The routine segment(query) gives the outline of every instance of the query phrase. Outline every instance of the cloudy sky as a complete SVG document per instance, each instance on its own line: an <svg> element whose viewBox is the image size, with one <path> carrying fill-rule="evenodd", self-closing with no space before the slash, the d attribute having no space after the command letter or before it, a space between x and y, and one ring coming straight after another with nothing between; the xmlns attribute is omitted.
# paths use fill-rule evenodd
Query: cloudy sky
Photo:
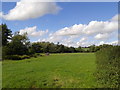
<svg viewBox="0 0 120 90"><path fill-rule="evenodd" d="M88 46L94 44L96 45L105 44L117 43L118 39L118 23L117 19L118 13L118 6L117 2L56 2L58 3L52 2L26 2L26 0L22 0L19 2L3 2L2 5L2 9L0 12L0 16L2 19L2 23L6 23L10 29L14 32L19 31L21 35L22 34L26 32L28 33L28 36L31 42L42 41L48 42L47 41L55 43L59 42L67 46L71 46L75 47L82 46ZM38 1L36 0L29 0L32 1Z"/></svg>

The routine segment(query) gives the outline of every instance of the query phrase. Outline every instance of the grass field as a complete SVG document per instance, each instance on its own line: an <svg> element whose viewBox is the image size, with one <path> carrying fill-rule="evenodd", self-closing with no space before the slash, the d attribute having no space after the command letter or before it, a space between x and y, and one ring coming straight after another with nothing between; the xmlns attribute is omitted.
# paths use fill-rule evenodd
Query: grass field
<svg viewBox="0 0 120 90"><path fill-rule="evenodd" d="M7 61L3 61L3 74L3 84L2 82L3 88L42 88L92 88L96 87L96 82L93 73L94 73L96 68L95 59L95 54L93 53L72 53L70 54L52 54L49 56L44 56L36 58L34 58L18 61L10 61L12 60Z"/></svg>

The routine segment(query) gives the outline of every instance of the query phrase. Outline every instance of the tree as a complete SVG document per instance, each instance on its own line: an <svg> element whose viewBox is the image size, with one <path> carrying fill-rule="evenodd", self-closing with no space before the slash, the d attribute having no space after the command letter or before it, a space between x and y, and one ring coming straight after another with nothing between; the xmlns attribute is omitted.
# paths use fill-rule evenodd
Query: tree
<svg viewBox="0 0 120 90"><path fill-rule="evenodd" d="M71 53L77 52L76 51L74 47L70 47L69 50Z"/></svg>
<svg viewBox="0 0 120 90"><path fill-rule="evenodd" d="M29 39L28 39L26 34L20 35L18 34L20 33L16 34L12 37L11 41L12 40L13 41L9 42L7 48L6 46L7 50L7 55L22 55L29 54L28 50L30 45Z"/></svg>
<svg viewBox="0 0 120 90"><path fill-rule="evenodd" d="M36 42L38 43L32 43L32 47L31 47L34 53L39 53L43 52L42 49L42 45L41 47L40 43Z"/></svg>
<svg viewBox="0 0 120 90"><path fill-rule="evenodd" d="M65 49L64 51L64 45L60 44L62 45L57 45L57 52L60 53L64 53Z"/></svg>
<svg viewBox="0 0 120 90"><path fill-rule="evenodd" d="M12 36L12 31L9 29L8 28L6 24L2 24L1 26L0 24L0 32L2 32L2 46L4 46L8 44L9 40L11 40Z"/></svg>
<svg viewBox="0 0 120 90"><path fill-rule="evenodd" d="M80 45L77 49L76 47L76 51L79 52L83 52L83 50L81 46Z"/></svg>
<svg viewBox="0 0 120 90"><path fill-rule="evenodd" d="M89 48L90 52L95 52L95 47L96 49L95 45L92 45L89 47L90 49Z"/></svg>
<svg viewBox="0 0 120 90"><path fill-rule="evenodd" d="M56 53L57 52L56 49L57 51L56 47L58 46L53 43L49 43L49 52L52 53Z"/></svg>

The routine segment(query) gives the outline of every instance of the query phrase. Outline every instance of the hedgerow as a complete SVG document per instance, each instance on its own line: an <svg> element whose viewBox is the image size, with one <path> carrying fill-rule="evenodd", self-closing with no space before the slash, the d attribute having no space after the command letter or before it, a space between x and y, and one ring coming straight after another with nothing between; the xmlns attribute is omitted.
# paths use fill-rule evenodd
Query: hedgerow
<svg viewBox="0 0 120 90"><path fill-rule="evenodd" d="M120 71L118 66L120 63L120 46L110 46L106 48L104 48L102 49L97 52L96 53L96 57L97 69L95 75L97 79L97 81L99 86L105 88L118 88L119 84L119 73Z"/></svg>

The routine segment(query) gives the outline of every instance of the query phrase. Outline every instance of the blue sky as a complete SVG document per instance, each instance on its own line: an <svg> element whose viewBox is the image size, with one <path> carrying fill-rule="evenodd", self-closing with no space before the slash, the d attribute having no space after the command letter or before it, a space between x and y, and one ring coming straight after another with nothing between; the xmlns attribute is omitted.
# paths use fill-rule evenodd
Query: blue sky
<svg viewBox="0 0 120 90"><path fill-rule="evenodd" d="M104 30L103 32L98 31L96 32L98 33L88 35L88 33L84 34L81 32L80 34L80 30L82 30L80 24L89 26L90 27L89 23L93 21L96 21L96 25L95 23L92 27L94 27L99 24L100 24L105 27L106 25L107 24L103 25L99 22L106 23L108 22L106 21L110 21L109 23L113 22L109 20L119 13L118 12L117 2L61 2L55 3L54 8L58 8L52 12L47 13L44 13L44 15L40 16L40 14L34 18L33 19L31 15L30 17L32 18L24 19L20 20L19 18L21 14L21 12L25 12L24 8L23 11L17 11L20 13L10 17L10 15L9 11L13 9L17 6L15 2L4 2L2 5L2 10L3 16L5 16L8 18L3 18L2 21L2 23L6 23L10 29L14 32L18 31L25 32L23 31L29 32L29 28L32 29L34 29L35 33L33 32L34 34L38 32L40 33L35 35L37 36L36 37L28 34L32 42L35 41L48 41L56 43L56 42L60 41L62 44L70 46L77 46L81 45L86 46L92 44L97 44L108 43L113 42L117 40L117 37L113 38L110 37L112 36L107 36L108 34L117 35L116 32L118 31L113 30L109 32L105 32L105 35L103 35L104 34ZM79 34L73 35L71 33L75 34L73 33L75 32L79 32ZM80 27L74 30L74 26L74 25L78 25L75 28L78 27ZM22 10L17 8L16 10L13 11ZM51 39L56 39L54 38L58 38L58 40L53 40ZM88 42L85 44L80 44L80 43ZM65 27L67 27L67 30L64 31ZM66 41L70 41L68 45ZM29 17L26 13L26 18ZM64 35L61 35L61 31L62 33ZM96 37L98 39L95 39L95 35ZM55 12L56 12L57 10L57 13L52 13ZM102 36L105 38L103 38L101 39ZM49 11L51 10L47 8ZM112 28L115 29L115 28L116 27ZM77 31L76 31L77 29L79 30ZM90 30L85 31L86 32ZM101 32L102 32L102 34L101 36ZM49 6L44 6L47 7ZM32 12L35 13L37 12ZM16 16L18 15L19 17ZM39 32L40 31L41 31L43 32Z"/></svg>

